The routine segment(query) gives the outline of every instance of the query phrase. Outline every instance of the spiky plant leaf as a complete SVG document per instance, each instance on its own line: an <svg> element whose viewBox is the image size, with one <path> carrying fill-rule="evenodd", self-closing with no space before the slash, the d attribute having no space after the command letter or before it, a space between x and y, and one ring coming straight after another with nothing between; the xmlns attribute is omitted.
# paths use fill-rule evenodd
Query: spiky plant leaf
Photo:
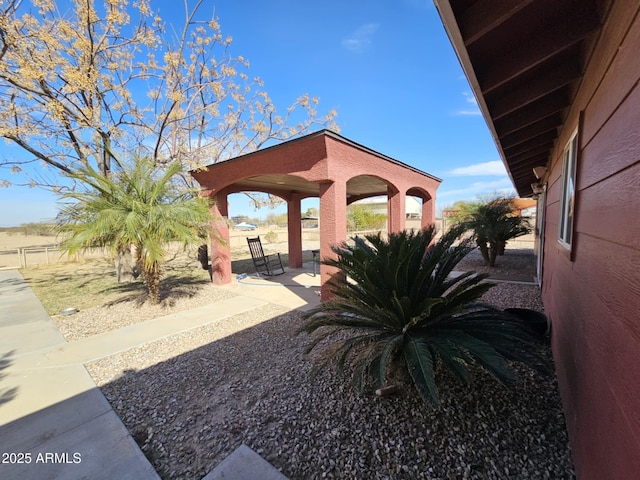
<svg viewBox="0 0 640 480"><path fill-rule="evenodd" d="M333 247L334 257L323 262L339 269L329 282L334 298L305 313L305 322L300 330L317 335L310 345L308 351L333 340L336 344L322 355L322 364L337 363L340 369L352 364L354 383L359 386L384 385L387 374L395 376L392 368L407 368L418 392L427 400L438 401L438 393L434 378L436 365L442 364L464 382L469 381L469 368L475 365L485 369L506 385L514 381L514 376L508 361L519 361L536 367L541 364L535 345L535 338L526 324L517 316L477 303L478 299L493 285L484 281L487 276L470 273L453 275L456 265L470 251L469 240L459 238L461 229L454 229L435 241L435 229L430 228L417 232L391 233L385 241L380 234L356 238L353 245L344 244ZM347 331L352 335L344 339Z"/></svg>
<svg viewBox="0 0 640 480"><path fill-rule="evenodd" d="M435 383L434 360L432 353L428 345L422 341L422 339L407 333L404 340L403 347L404 358L408 368L409 373L419 393L424 397L429 399L435 403L439 403L439 396L437 387Z"/></svg>

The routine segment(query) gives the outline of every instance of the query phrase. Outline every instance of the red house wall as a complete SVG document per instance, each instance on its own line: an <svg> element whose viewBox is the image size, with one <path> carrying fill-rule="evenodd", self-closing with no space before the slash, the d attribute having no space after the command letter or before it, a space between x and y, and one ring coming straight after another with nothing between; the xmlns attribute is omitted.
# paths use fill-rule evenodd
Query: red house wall
<svg viewBox="0 0 640 480"><path fill-rule="evenodd" d="M588 60L586 73L555 149L548 180L542 293L546 311L552 322L552 345L578 479L640 479L640 208L640 7L637 1L624 0L614 2L592 56ZM562 167L561 153L580 122L574 233L571 253L557 241L560 204Z"/></svg>

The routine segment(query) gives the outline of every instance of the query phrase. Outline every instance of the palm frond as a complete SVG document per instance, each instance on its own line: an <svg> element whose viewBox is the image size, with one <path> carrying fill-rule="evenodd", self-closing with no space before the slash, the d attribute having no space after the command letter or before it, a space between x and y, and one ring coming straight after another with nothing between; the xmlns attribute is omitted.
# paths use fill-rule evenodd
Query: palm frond
<svg viewBox="0 0 640 480"><path fill-rule="evenodd" d="M508 384L513 383L516 379L514 372L509 366L506 358L494 349L490 343L483 341L472 335L460 330L455 330L447 329L446 331L432 332L428 337L422 337L424 341L437 350L441 356L445 353L445 349L438 349L438 344L446 343L449 348L456 352L454 358L460 358L468 364L477 364L495 376L498 380L504 384Z"/></svg>
<svg viewBox="0 0 640 480"><path fill-rule="evenodd" d="M164 171L159 171L150 159L135 159L131 168L116 172L109 178L88 167L79 171L76 178L84 187L76 191L63 193L62 199L66 202L59 216L59 232L65 237L61 246L71 253L98 246L107 247L115 254L136 246L139 261L143 270L143 276L155 285L159 282L160 266L164 260L166 246L169 242L178 241L186 245L200 241L202 234L201 226L209 220L209 211L205 201L175 192L172 183L173 179L182 169L178 163L167 166ZM158 296L155 291L151 297Z"/></svg>

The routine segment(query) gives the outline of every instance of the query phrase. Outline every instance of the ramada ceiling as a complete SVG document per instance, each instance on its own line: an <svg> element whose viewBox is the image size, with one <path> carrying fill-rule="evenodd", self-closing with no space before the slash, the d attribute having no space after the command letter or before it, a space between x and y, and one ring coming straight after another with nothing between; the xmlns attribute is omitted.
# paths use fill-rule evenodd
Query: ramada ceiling
<svg viewBox="0 0 640 480"><path fill-rule="evenodd" d="M261 191L276 192L280 190L285 191L295 191L305 196L314 197L318 197L320 193L319 183L310 182L297 176L282 174L272 174L268 175L259 175L236 182L234 185L238 191ZM364 197L380 195L387 195L387 185L381 178L363 175L350 179L347 183L347 197Z"/></svg>
<svg viewBox="0 0 640 480"><path fill-rule="evenodd" d="M471 84L516 189L521 196L532 195L531 184L536 181L532 168L538 166L546 166L559 132L576 92L600 29L601 21L612 0L434 0L450 37Z"/></svg>

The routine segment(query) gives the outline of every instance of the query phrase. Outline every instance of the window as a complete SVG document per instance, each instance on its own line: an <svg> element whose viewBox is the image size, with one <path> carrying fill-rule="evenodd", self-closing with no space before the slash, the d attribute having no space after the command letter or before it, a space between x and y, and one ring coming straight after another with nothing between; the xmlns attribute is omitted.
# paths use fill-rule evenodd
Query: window
<svg viewBox="0 0 640 480"><path fill-rule="evenodd" d="M571 246L573 228L575 197L575 182L577 149L577 134L574 134L563 153L563 163L562 186L559 229L559 242L568 248Z"/></svg>

